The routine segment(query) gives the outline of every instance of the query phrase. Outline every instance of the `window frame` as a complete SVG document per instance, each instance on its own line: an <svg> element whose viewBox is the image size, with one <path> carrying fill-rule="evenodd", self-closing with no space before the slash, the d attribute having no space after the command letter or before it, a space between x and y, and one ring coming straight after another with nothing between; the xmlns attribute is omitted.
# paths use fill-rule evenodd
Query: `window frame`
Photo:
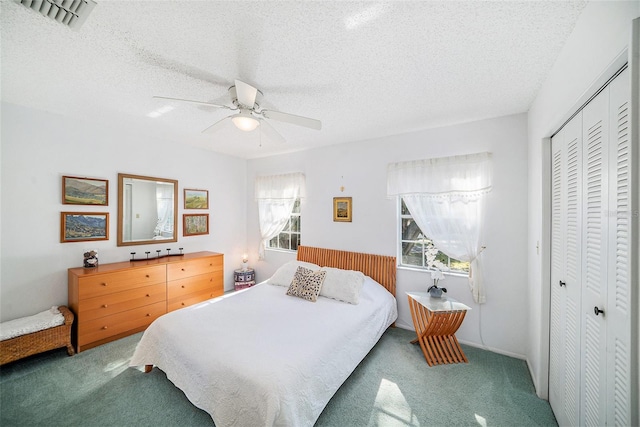
<svg viewBox="0 0 640 427"><path fill-rule="evenodd" d="M429 241L436 249L437 247L420 229L420 233L424 238L415 240L403 240L403 220L410 219L415 222L407 207L407 214L403 214L403 202L402 197L398 197L396 231L397 229L397 262L398 268L405 269L410 269L424 271L434 271L434 268L425 265L426 262L425 251ZM421 256L422 265L409 264L405 264L403 258L403 243L412 243L422 245L422 258ZM445 256L447 260L446 266L450 269L448 271L444 271L444 273L458 276L469 277L469 270L451 269L451 261L460 262L464 262L450 257L439 250L435 258L441 260Z"/></svg>
<svg viewBox="0 0 640 427"><path fill-rule="evenodd" d="M294 253L297 252L297 247L301 246L301 199L299 196L295 201L293 210L283 230L279 234L268 241L265 246L265 250L285 252L290 252ZM287 235L288 237L289 248L280 247L280 243L283 235ZM291 226L293 219L297 217L298 231L292 231ZM297 234L297 245L295 249L291 249L292 236ZM271 246L273 241L277 242L278 246Z"/></svg>

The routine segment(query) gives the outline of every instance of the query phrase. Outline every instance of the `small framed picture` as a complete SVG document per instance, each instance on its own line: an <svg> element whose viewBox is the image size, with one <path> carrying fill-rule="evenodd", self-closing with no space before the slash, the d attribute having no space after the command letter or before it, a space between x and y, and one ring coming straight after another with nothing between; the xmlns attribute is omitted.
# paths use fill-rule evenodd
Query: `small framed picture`
<svg viewBox="0 0 640 427"><path fill-rule="evenodd" d="M208 196L208 190L184 189L184 209L209 209Z"/></svg>
<svg viewBox="0 0 640 427"><path fill-rule="evenodd" d="M67 176L62 176L62 203L72 205L91 205L108 206L108 180L91 178L87 178Z"/></svg>
<svg viewBox="0 0 640 427"><path fill-rule="evenodd" d="M183 214L183 235L185 236L202 235L209 234L209 214Z"/></svg>
<svg viewBox="0 0 640 427"><path fill-rule="evenodd" d="M333 197L333 222L352 222L352 197Z"/></svg>
<svg viewBox="0 0 640 427"><path fill-rule="evenodd" d="M108 240L109 236L109 213L79 212L61 212L61 243L71 242Z"/></svg>

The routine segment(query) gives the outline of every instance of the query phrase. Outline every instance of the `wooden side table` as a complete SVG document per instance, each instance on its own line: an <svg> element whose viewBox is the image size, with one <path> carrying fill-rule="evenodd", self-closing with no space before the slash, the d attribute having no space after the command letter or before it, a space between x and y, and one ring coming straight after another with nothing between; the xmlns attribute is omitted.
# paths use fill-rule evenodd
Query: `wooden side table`
<svg viewBox="0 0 640 427"><path fill-rule="evenodd" d="M407 292L409 305L417 337L412 343L418 342L429 366L440 364L468 362L456 338L455 333L463 322L467 310L471 308L449 297L433 298L426 292Z"/></svg>

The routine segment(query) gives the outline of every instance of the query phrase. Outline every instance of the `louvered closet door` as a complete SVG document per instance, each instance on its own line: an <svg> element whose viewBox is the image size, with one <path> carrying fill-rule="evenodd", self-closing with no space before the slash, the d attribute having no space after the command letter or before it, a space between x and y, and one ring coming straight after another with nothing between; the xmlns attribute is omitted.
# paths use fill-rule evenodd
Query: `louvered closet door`
<svg viewBox="0 0 640 427"><path fill-rule="evenodd" d="M552 139L552 264L551 287L550 352L550 402L560 425L576 425L580 423L580 352L581 252L582 146L582 121L581 112Z"/></svg>
<svg viewBox="0 0 640 427"><path fill-rule="evenodd" d="M560 425L615 426L637 425L638 342L634 332L634 301L637 284L631 283L633 260L637 258L632 240L633 206L632 199L638 196L638 183L633 181L633 168L637 168L630 132L630 71L624 70L552 138L551 289L549 399Z"/></svg>
<svg viewBox="0 0 640 427"><path fill-rule="evenodd" d="M583 176L584 181L582 263L583 278L582 293L582 369L583 373L582 396L584 418L582 424L588 426L604 426L606 422L605 412L607 395L606 360L606 321L605 314L598 311L606 311L607 296L608 230L608 221L605 215L608 210L608 171L609 103L609 92L607 87L583 109L583 163L584 167Z"/></svg>
<svg viewBox="0 0 640 427"><path fill-rule="evenodd" d="M564 142L564 128L552 138L551 144L552 150L551 159L552 163L551 186L551 207L552 211L551 224L551 277L550 334L549 383L549 401L559 424L564 425L568 424L565 409L565 398L562 385L565 372L565 355L564 336L566 293L560 285L565 282L565 261L564 257L565 229L565 207L564 182L566 178L565 164L566 154L566 148Z"/></svg>
<svg viewBox="0 0 640 427"><path fill-rule="evenodd" d="M606 421L608 425L632 425L638 423L631 413L632 409L630 404L632 400L630 362L632 340L630 302L632 296L630 286L631 269L630 258L630 223L632 219L630 199L632 192L637 190L630 178L631 167L630 126L630 78L628 68L609 85L610 114L609 175L609 209L607 217L609 229L608 289L606 318L607 326L607 349L608 353L607 370L608 393Z"/></svg>
<svg viewBox="0 0 640 427"><path fill-rule="evenodd" d="M580 112L572 121L565 126L566 134L567 157L566 180L565 263L565 281L566 285L561 288L566 292L565 305L564 344L566 349L565 362L565 374L563 378L563 387L565 398L565 411L567 415L567 424L572 426L580 423L580 366L581 344L580 337L581 321L580 317L582 272L582 225L583 183L581 178L583 173L583 151L582 116Z"/></svg>

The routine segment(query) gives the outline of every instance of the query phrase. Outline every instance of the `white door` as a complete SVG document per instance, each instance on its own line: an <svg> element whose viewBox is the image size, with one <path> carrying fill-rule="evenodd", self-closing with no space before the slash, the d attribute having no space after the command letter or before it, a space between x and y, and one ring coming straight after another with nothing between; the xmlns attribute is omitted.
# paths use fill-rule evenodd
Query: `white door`
<svg viewBox="0 0 640 427"><path fill-rule="evenodd" d="M608 261L608 221L606 217L608 210L608 183L609 91L607 87L583 109L583 212L582 272L583 270L582 289L581 325L582 333L582 370L583 376L582 393L583 411L584 417L580 424L588 426L606 426L607 380L606 376L607 348L606 332Z"/></svg>
<svg viewBox="0 0 640 427"><path fill-rule="evenodd" d="M552 251L550 341L550 392L549 399L559 424L572 426L580 424L580 388L581 350L580 345L581 265L582 176L582 114L578 113L552 140L552 230L551 247Z"/></svg>
<svg viewBox="0 0 640 427"><path fill-rule="evenodd" d="M604 425L638 425L637 395L638 357L634 339L633 311L634 285L631 281L634 245L632 237L632 224L635 219L632 200L637 193L639 183L633 179L634 155L631 139L630 74L626 69L606 87L552 138L551 217L551 284L549 401L560 425L606 426Z"/></svg>
<svg viewBox="0 0 640 427"><path fill-rule="evenodd" d="M630 131L630 73L627 68L609 85L610 114L609 187L609 211L607 216L609 229L608 288L606 316L607 328L607 388L608 392L606 421L608 425L637 425L638 420L634 414L631 403L634 398L633 394L631 353L632 339L630 302L632 298L630 253L631 249L631 222L633 218L631 202L631 194L638 189L630 178L632 159Z"/></svg>
<svg viewBox="0 0 640 427"><path fill-rule="evenodd" d="M559 425L567 425L568 421L565 411L565 399L563 383L566 363L566 351L564 338L565 318L566 292L563 288L566 280L565 273L565 204L564 183L566 179L566 159L565 130L564 128L551 139L551 159L552 163L551 180L551 287L550 314L550 345L549 368L549 401Z"/></svg>

